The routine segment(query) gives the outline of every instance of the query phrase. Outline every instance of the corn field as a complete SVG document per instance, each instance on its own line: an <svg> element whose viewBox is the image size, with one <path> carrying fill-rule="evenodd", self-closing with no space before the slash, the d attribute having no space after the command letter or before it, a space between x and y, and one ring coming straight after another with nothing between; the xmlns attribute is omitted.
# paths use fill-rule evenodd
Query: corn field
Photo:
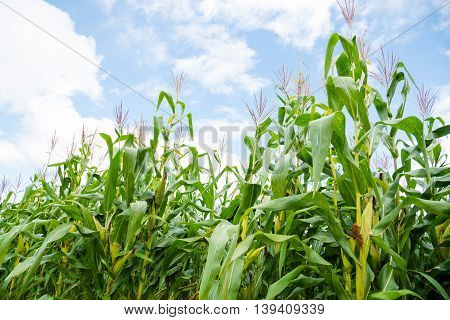
<svg viewBox="0 0 450 320"><path fill-rule="evenodd" d="M272 113L265 112L263 103L251 112L255 127L254 134L243 137L249 156L244 166L224 165L220 153L206 153L186 143L176 143L174 136L182 125L190 136L194 135L193 118L177 95L161 92L157 106L170 108L172 115L167 119L157 115L153 119L153 131L147 138L118 126L113 135L99 134L105 145L105 168L94 165L94 150L88 136L83 136L80 147L63 162L50 164L45 170L56 172L52 180L44 171L33 176L24 191L5 193L0 203L0 298L5 299L448 299L450 258L450 167L442 148L450 129L441 118L432 116L426 92L417 85L403 62L391 58L391 68L377 77L384 84L378 91L373 84L367 54L358 40L333 33L328 42L323 69L325 98L323 102L309 92L304 80L297 83L295 92L288 89L289 76L284 72L284 82L276 87L278 105ZM406 106L424 111L421 117L405 115ZM386 151L384 161L377 161L382 150Z"/></svg>

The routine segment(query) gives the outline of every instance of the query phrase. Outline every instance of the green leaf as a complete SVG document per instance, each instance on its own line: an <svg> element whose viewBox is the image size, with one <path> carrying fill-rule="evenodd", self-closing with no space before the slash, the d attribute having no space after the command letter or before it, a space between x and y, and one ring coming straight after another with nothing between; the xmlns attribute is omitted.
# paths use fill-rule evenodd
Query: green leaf
<svg viewBox="0 0 450 320"><path fill-rule="evenodd" d="M393 250L391 248L382 238L377 236L372 236L371 239L377 246L381 248L382 251L392 256L392 257L394 261L400 269L406 270L407 268L407 262L398 254Z"/></svg>
<svg viewBox="0 0 450 320"><path fill-rule="evenodd" d="M129 251L132 247L136 238L140 232L142 227L142 223L147 209L147 203L144 201L139 201L131 204L129 209L128 209L123 213L129 215L128 229L127 232L125 247Z"/></svg>
<svg viewBox="0 0 450 320"><path fill-rule="evenodd" d="M107 145L109 158L111 164L114 155L113 152L113 143L112 138L108 135L104 133L100 133L99 135L104 139Z"/></svg>
<svg viewBox="0 0 450 320"><path fill-rule="evenodd" d="M294 238L294 236L290 236L277 234L271 234L258 231L255 235L255 239L266 244L272 244L281 243L290 240Z"/></svg>
<svg viewBox="0 0 450 320"><path fill-rule="evenodd" d="M450 134L450 125L446 125L434 130L431 132L426 136L426 140L433 140L438 139L447 135Z"/></svg>
<svg viewBox="0 0 450 320"><path fill-rule="evenodd" d="M286 189L288 182L288 176L290 164L290 160L287 155L280 158L275 166L271 179L271 185L274 196L273 198L280 198L285 196Z"/></svg>
<svg viewBox="0 0 450 320"><path fill-rule="evenodd" d="M215 227L214 231L209 241L208 253L206 263L204 267L200 285L199 298L202 300L207 299L213 286L215 280L219 273L222 259L225 257L226 251L226 246L233 236L236 237L239 230L239 226L230 224L229 222L224 221Z"/></svg>
<svg viewBox="0 0 450 320"><path fill-rule="evenodd" d="M272 300L286 288L290 285L293 280L298 277L299 274L304 270L306 266L302 265L297 267L277 281L269 286L268 291L266 296L266 300Z"/></svg>
<svg viewBox="0 0 450 320"><path fill-rule="evenodd" d="M12 228L6 233L0 235L0 268L2 264L9 249L11 244L13 241L25 227L26 223L25 222L21 224Z"/></svg>
<svg viewBox="0 0 450 320"><path fill-rule="evenodd" d="M389 118L388 113L389 115L387 104L382 98L378 91L374 90L376 93L373 102L374 106L375 105L377 112L379 116L382 121L387 121Z"/></svg>
<svg viewBox="0 0 450 320"><path fill-rule="evenodd" d="M244 267L244 258L240 257L232 262L228 267L226 273L224 277L224 282L222 290L222 299L235 300L238 294L241 282L242 274Z"/></svg>
<svg viewBox="0 0 450 320"><path fill-rule="evenodd" d="M369 163L368 163L366 159L362 159L364 160L360 161L360 166L361 170L364 174L366 180L368 184L373 190L375 194L377 200L380 204L381 208L383 205L383 201L382 197L372 173L370 169Z"/></svg>
<svg viewBox="0 0 450 320"><path fill-rule="evenodd" d="M317 252L310 248L309 247L308 245L303 242L302 242L306 255L306 260L309 262L321 265L330 266L331 266L331 264L320 256Z"/></svg>
<svg viewBox="0 0 450 320"><path fill-rule="evenodd" d="M442 296L445 300L449 300L449 296L444 288L432 277L422 272L413 270L413 272L415 272L419 274L432 284Z"/></svg>
<svg viewBox="0 0 450 320"><path fill-rule="evenodd" d="M191 140L192 139L194 138L194 130L192 118L192 114L190 113L189 112L186 116L188 119L188 123Z"/></svg>
<svg viewBox="0 0 450 320"><path fill-rule="evenodd" d="M339 36L337 33L333 33L330 37L327 46L325 57L324 74L324 78L327 78L331 65L332 62L334 49L339 40Z"/></svg>
<svg viewBox="0 0 450 320"><path fill-rule="evenodd" d="M255 235L253 234L248 236L245 239L239 243L235 249L233 255L231 259L231 261L233 261L244 255L247 252L251 245L255 237Z"/></svg>
<svg viewBox="0 0 450 320"><path fill-rule="evenodd" d="M397 177L391 184L388 189L383 196L382 201L383 208L383 212L386 213L391 212L396 207L395 198L397 192L399 188L400 177Z"/></svg>
<svg viewBox="0 0 450 320"><path fill-rule="evenodd" d="M161 91L158 100L157 107L157 111L158 111L161 105L163 100L165 99L168 103L173 113L175 113L175 104L171 95L163 91Z"/></svg>
<svg viewBox="0 0 450 320"><path fill-rule="evenodd" d="M328 94L334 95L338 102L339 100L339 105L345 105L349 113L355 121L357 117L359 114L359 118L366 132L371 128L366 107L360 93L353 79L350 77L335 76L337 77L329 77L326 84L328 90L332 91ZM340 109L334 111L341 111Z"/></svg>
<svg viewBox="0 0 450 320"><path fill-rule="evenodd" d="M324 165L326 160L330 145L333 131L334 113L319 119L309 122L310 134L310 138L312 150L313 166L312 165L314 186L316 191L318 187L320 182L320 176L323 170Z"/></svg>
<svg viewBox="0 0 450 320"><path fill-rule="evenodd" d="M107 179L104 194L102 209L105 211L109 211L112 207L114 202L116 191L119 176L121 159L122 153L118 152L113 158L109 168L107 172Z"/></svg>
<svg viewBox="0 0 450 320"><path fill-rule="evenodd" d="M402 290L379 292L373 293L369 295L369 299L388 300L394 300L406 295L412 295L420 299L422 299L420 296L412 291L406 289L402 289Z"/></svg>
<svg viewBox="0 0 450 320"><path fill-rule="evenodd" d="M339 244L349 257L355 260L356 263L359 263L351 248L347 238L338 220L330 209L326 199L322 194L315 192L311 192L304 194L291 196L273 200L255 206L254 209L277 211L286 210L299 210L314 206L315 205L319 207L317 211L325 221L334 237Z"/></svg>
<svg viewBox="0 0 450 320"><path fill-rule="evenodd" d="M387 125L413 135L416 139L418 144L423 151L425 147L424 142L423 132L424 128L423 129L423 124L418 118L414 116L398 119L378 122L377 124L382 124Z"/></svg>
<svg viewBox="0 0 450 320"><path fill-rule="evenodd" d="M253 206L261 192L262 188L263 187L259 184L255 184L246 182L243 182L242 185L241 190L242 194L240 204L235 216L233 220L233 223L238 223L241 218L242 214L249 208Z"/></svg>
<svg viewBox="0 0 450 320"><path fill-rule="evenodd" d="M422 209L423 209L428 212L437 215L450 216L450 202L444 201L434 201L417 198L410 196L404 199L402 203L402 207L405 207L410 205L413 204Z"/></svg>
<svg viewBox="0 0 450 320"><path fill-rule="evenodd" d="M70 230L73 226L73 223L66 223L58 226L52 231L48 234L39 248L33 256L28 258L22 262L17 265L13 270L5 279L1 290L5 290L13 278L18 276L24 272L27 271L27 272L21 286L21 292L23 293L29 283L35 275L41 262L44 255L46 249L48 245L59 240L68 234Z"/></svg>
<svg viewBox="0 0 450 320"><path fill-rule="evenodd" d="M374 226L371 232L371 235L376 237L377 236L381 236L384 232L395 220L398 216L401 211L401 206L398 206L398 207L391 211Z"/></svg>
<svg viewBox="0 0 450 320"><path fill-rule="evenodd" d="M450 167L439 167L437 168L429 168L428 171L431 177L437 177L444 176L448 174L450 174ZM427 170L422 168L416 170L402 173L401 175L411 177L426 178L427 176Z"/></svg>
<svg viewBox="0 0 450 320"><path fill-rule="evenodd" d="M138 149L134 148L125 148L123 156L123 171L125 188L126 196L126 201L128 205L133 201L135 186L135 169Z"/></svg>
<svg viewBox="0 0 450 320"><path fill-rule="evenodd" d="M306 113L298 116L295 121L295 125L299 126L300 127L308 127L310 122L319 118L320 118L320 115L317 113L312 114L308 113Z"/></svg>

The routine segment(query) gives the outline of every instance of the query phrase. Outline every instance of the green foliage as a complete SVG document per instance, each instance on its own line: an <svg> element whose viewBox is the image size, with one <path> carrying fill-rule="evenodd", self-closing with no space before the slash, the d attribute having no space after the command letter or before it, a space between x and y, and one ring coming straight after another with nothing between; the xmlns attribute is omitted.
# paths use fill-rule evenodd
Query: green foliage
<svg viewBox="0 0 450 320"><path fill-rule="evenodd" d="M91 148L84 140L78 154L70 156L66 161L50 166L57 172L54 180L36 174L18 202L10 192L0 203L0 299L35 299L51 297L61 299L403 299L449 299L450 169L439 141L450 133L449 127L439 118L429 118L423 121L414 116L403 117L411 85L416 85L403 63L399 62L385 93L370 87L366 61L360 57L356 40L332 34L325 55L326 103L320 103L308 93L294 94L277 87L280 104L276 118L259 119L254 135L242 138L249 150L248 167L224 166L219 152L211 156L174 139L177 130L187 122L190 136L194 135L192 115L185 112L185 104L162 91L158 100L158 109L166 102L173 114L167 121L155 115L151 140L142 142L132 134L116 130L115 136L101 134L107 148L107 168L103 169L93 165ZM393 168L384 168L376 163L377 154L384 147L393 163Z"/></svg>

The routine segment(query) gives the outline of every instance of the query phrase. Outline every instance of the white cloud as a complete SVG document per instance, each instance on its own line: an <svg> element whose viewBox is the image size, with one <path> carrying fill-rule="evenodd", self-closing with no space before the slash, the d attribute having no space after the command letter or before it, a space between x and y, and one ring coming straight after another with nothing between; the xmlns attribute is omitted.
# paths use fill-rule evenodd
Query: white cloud
<svg viewBox="0 0 450 320"><path fill-rule="evenodd" d="M232 120L236 120L240 122L244 121L243 117L241 112L238 112L235 108L226 106L221 106L217 108L214 109L215 113L219 114L228 119Z"/></svg>
<svg viewBox="0 0 450 320"><path fill-rule="evenodd" d="M405 42L410 41L413 37L417 36L419 30L423 29L423 25L430 23L436 31L447 31L450 24L450 5L447 5L440 10L427 18L417 26L413 26L442 5L446 1L438 0L427 1L419 0L380 0L376 1L370 0L362 0L355 2L358 8L354 31L358 34L363 35L366 30L369 39L372 45L372 50L376 48L397 36L402 35L395 41ZM412 29L408 30L411 26ZM404 34L401 33L408 31Z"/></svg>
<svg viewBox="0 0 450 320"><path fill-rule="evenodd" d="M91 65L19 16L1 5L0 10L1 17L0 22L0 39L1 43L0 60L2 70L0 100L4 103L27 99L31 96L37 96L51 92L66 96L82 93L94 99L100 99L102 91L97 75L98 69ZM92 61L100 63L102 58L96 55L94 39L77 34L74 30L74 23L65 12L41 0L31 0L13 1L4 1L15 9L31 19L43 28L50 31L56 37L63 40ZM20 108L19 103L15 107Z"/></svg>
<svg viewBox="0 0 450 320"><path fill-rule="evenodd" d="M233 92L234 87L241 87L251 93L256 91L270 82L267 79L250 75L250 71L257 64L256 53L253 49L249 48L244 40L233 37L227 32L226 28L220 25L203 25L195 23L187 26L181 26L177 28L177 35L189 43L195 48L201 50L200 54L184 58L175 59L174 64L175 70L186 72L190 78L196 79L199 83L213 92L229 94Z"/></svg>
<svg viewBox="0 0 450 320"><path fill-rule="evenodd" d="M282 1L262 0L230 0L226 1L218 0L189 1L167 0L152 0L146 1L128 0L132 6L150 16L159 15L165 15L181 24L188 22L195 21L206 23L219 23L245 31L258 30L266 30L275 34L285 43L300 48L311 48L319 38L327 36L332 29L333 25L330 19L335 2L334 0L323 0L312 3L308 0L286 0Z"/></svg>
<svg viewBox="0 0 450 320"><path fill-rule="evenodd" d="M367 30L367 34L372 45L372 50L376 48L397 36L425 16L432 8L429 2L421 0L383 0L375 1L366 0L357 2L358 8L354 31L358 34L364 34ZM398 41L406 41L416 34L414 29L401 37Z"/></svg>
<svg viewBox="0 0 450 320"><path fill-rule="evenodd" d="M139 55L139 62L147 61L147 65L167 64L176 69L187 71L192 79L196 80L204 87L214 92L231 93L238 87L250 92L255 91L269 83L268 79L255 75L254 69L258 64L258 52L251 48L246 38L242 36L243 32L264 31L274 34L281 43L303 50L311 50L319 40L324 39L336 28L334 21L342 27L344 23L335 0L285 0L281 1L265 0L127 0L129 10L124 14L121 10L120 17L129 15L133 19L139 17L139 26L129 29L124 36L126 40L133 43ZM368 37L373 49L400 34L443 2L439 0L426 1L420 0L361 0L356 2L358 6L358 13L354 29L360 36L367 30ZM444 30L450 20L450 5L436 15L434 25L439 24L439 29ZM397 41L406 41L417 34L415 29L405 34ZM164 34L164 38L158 34ZM108 2L112 0L102 0Z"/></svg>
<svg viewBox="0 0 450 320"><path fill-rule="evenodd" d="M8 113L7 118L16 122L9 127L0 138L1 155L7 151L8 155L0 157L0 163L14 174L20 169L40 166L45 161L48 148L48 138L56 131L60 147L63 148L69 145L74 135L79 133L84 124L87 130L112 127L112 120L84 117L77 111L72 100L73 96L80 94L86 96L95 101L102 101L102 90L97 69L17 15L0 5L0 47L5 49L0 50L0 112ZM67 43L95 63L101 64L101 57L97 55L94 39L76 33L73 22L67 13L41 0L7 1L6 3Z"/></svg>
<svg viewBox="0 0 450 320"><path fill-rule="evenodd" d="M331 31L333 26L331 19L332 9L335 5L334 0L323 0L312 3L308 0L287 0L278 2L269 0L232 0L228 1L212 0L197 1L159 0L146 1L128 0L132 10L138 15L144 14L153 26L161 19L165 35L170 38L174 35L176 46L173 57L173 63L176 70L182 70L188 73L190 78L196 80L204 87L214 92L230 94L237 88L241 88L249 92L254 92L271 82L268 79L254 75L253 70L258 63L257 52L249 46L245 38L235 35L239 32L246 31L264 30L275 34L282 43L301 49L311 49L318 39L326 37ZM161 44L155 39L151 39L152 46L157 48ZM186 55L186 51L178 53L179 49L186 49L190 49Z"/></svg>
<svg viewBox="0 0 450 320"><path fill-rule="evenodd" d="M104 13L109 13L114 7L117 1L118 0L97 0L99 5L101 9Z"/></svg>
<svg viewBox="0 0 450 320"><path fill-rule="evenodd" d="M135 89L153 101L157 101L161 91L172 92L172 86L164 81L161 77L153 77L144 81L133 86ZM130 92L123 88L123 94Z"/></svg>
<svg viewBox="0 0 450 320"><path fill-rule="evenodd" d="M203 18L208 21L215 20L222 21L227 24L246 31L257 30L265 30L274 33L281 39L283 43L302 49L308 49L312 48L317 40L326 36L331 32L333 25L331 21L332 8L336 5L334 0L323 0L312 3L308 0L287 0L283 1L261 0L231 0L227 1L215 0L206 0L199 2L198 7Z"/></svg>
<svg viewBox="0 0 450 320"><path fill-rule="evenodd" d="M10 142L5 140L1 140L1 137L0 139L0 163L4 163L8 165L11 165L18 162L18 161L22 161L24 160L24 156L20 151L14 144Z"/></svg>
<svg viewBox="0 0 450 320"><path fill-rule="evenodd" d="M123 45L129 48L134 45L139 44L133 48L138 58L138 64L153 67L157 66L158 64L165 63L169 58L168 51L166 43L159 38L152 26L136 27L131 21L121 20L121 23L125 25L125 31L118 36L119 45Z"/></svg>

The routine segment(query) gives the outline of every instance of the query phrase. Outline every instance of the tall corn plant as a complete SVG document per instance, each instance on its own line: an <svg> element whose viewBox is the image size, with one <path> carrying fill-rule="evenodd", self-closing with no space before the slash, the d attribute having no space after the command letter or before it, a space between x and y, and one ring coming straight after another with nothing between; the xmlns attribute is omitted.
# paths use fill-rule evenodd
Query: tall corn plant
<svg viewBox="0 0 450 320"><path fill-rule="evenodd" d="M324 68L327 101L321 103L305 89L305 78L301 77L296 94L291 94L286 84L277 87L279 106L274 117L269 117L261 95L257 109L252 114L256 127L253 135L244 137L249 157L247 167L221 166L222 160L217 152L212 156L173 138L181 127L193 136L192 116L185 112L185 103L165 92L160 93L158 108L165 102L173 114L168 120L154 116L152 137L145 142L142 137L118 128L113 136L100 134L106 146L108 167L104 170L92 165L93 149L83 140L79 152L61 163L51 165L57 174L52 181L36 174L18 202L11 191L2 201L0 207L0 297L6 299L347 299L448 298L450 187L449 182L450 170L440 142L450 131L441 118L431 116L422 121L414 116L404 117L408 94L416 85L403 63L398 61L385 93L371 86L366 60L361 55L356 41L333 33L327 46ZM374 167L374 160L381 147L388 151L394 164L393 171Z"/></svg>
<svg viewBox="0 0 450 320"><path fill-rule="evenodd" d="M397 63L386 93L382 94L368 84L367 62L361 58L356 39L349 39L334 33L328 43L325 58L324 70L328 103L317 103L312 96L279 96L282 106L278 111L278 119L270 119L258 126L255 138L245 137L252 142L250 161L250 178L260 179L256 204L248 207L242 216L238 216L241 227L240 242L229 234L230 249L219 251L210 246L207 264L216 265L215 269L204 271L200 298L227 298L231 290L233 297L252 298L263 296L267 298L282 297L286 298L393 299L406 296L448 298L448 280L443 280L448 269L448 251L445 243L448 239L450 206L448 199L448 176L450 171L438 140L450 133L450 127L440 118L429 117L423 122L414 116L403 117L411 85L417 86L403 63ZM375 172L371 168L372 158L381 144L390 151L394 164L394 172ZM258 147L259 132L267 131L271 138L265 147ZM237 260L229 257L244 257L244 269L236 267ZM369 111L374 108L379 119L370 122ZM348 142L346 127L350 123L353 143ZM227 287L230 276L242 286ZM274 163L264 165L264 159L276 155ZM271 122L279 130L269 130L267 122ZM271 172L271 182L265 180L267 169ZM343 50L335 55L338 44ZM395 100L399 88L401 97ZM226 273L229 268L234 274ZM219 228L217 234L224 234Z"/></svg>

